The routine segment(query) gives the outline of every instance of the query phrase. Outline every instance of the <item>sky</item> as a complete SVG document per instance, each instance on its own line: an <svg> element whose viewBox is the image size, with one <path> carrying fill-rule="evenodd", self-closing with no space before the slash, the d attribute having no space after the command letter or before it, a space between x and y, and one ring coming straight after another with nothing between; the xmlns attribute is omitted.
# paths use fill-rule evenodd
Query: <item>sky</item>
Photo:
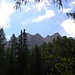
<svg viewBox="0 0 75 75"><path fill-rule="evenodd" d="M11 39L9 38L13 35L11 34L15 34L17 37L20 33L20 31L25 29L27 33L33 34L33 35L37 33L38 33L44 37L46 37L48 35L53 35L54 33L58 33L62 36L73 37L75 37L75 23L74 23L72 18L70 17L69 19L66 15L66 12L71 12L75 11L75 0L67 0L67 2L63 2L63 9L61 8L60 10L58 6L53 4L51 1L52 0L48 1L50 0L43 0L43 2L37 3L36 3L32 0L30 0L30 2L26 4L28 5L22 5L21 7L21 11L20 9L18 10L13 9L13 8L15 5L15 1L13 0L9 1L11 0L0 0L0 27L3 27L7 39Z"/></svg>

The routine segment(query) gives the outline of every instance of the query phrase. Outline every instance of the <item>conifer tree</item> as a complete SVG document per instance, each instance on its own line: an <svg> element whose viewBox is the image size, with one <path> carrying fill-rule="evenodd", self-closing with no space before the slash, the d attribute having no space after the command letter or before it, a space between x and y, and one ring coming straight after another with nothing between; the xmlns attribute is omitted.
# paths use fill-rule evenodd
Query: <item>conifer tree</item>
<svg viewBox="0 0 75 75"><path fill-rule="evenodd" d="M27 42L26 44L27 40L27 35L25 31L25 29L24 29L23 33L21 29L21 34L20 34L18 43L17 54L17 63L16 61L17 69L17 75L24 75L24 74L28 75L27 72L28 74L27 70L28 72L28 53Z"/></svg>
<svg viewBox="0 0 75 75"><path fill-rule="evenodd" d="M9 75L15 75L15 68L16 70L15 66L16 60L16 56L17 44L17 39L15 35L16 34L13 34L10 40L10 45L11 43L10 48L7 49L6 54L6 61L7 69L6 74Z"/></svg>
<svg viewBox="0 0 75 75"><path fill-rule="evenodd" d="M41 55L39 48L36 44L34 48L32 48L31 53L31 64L30 62L31 70L31 74L29 75L42 75L42 68Z"/></svg>
<svg viewBox="0 0 75 75"><path fill-rule="evenodd" d="M6 41L5 34L3 28L0 28L0 75L4 75L5 72L4 67L5 69L4 65L5 67L4 61L5 63L5 47L4 49Z"/></svg>
<svg viewBox="0 0 75 75"><path fill-rule="evenodd" d="M40 51L37 45L35 45L35 71L36 75L42 75L42 69L41 56Z"/></svg>

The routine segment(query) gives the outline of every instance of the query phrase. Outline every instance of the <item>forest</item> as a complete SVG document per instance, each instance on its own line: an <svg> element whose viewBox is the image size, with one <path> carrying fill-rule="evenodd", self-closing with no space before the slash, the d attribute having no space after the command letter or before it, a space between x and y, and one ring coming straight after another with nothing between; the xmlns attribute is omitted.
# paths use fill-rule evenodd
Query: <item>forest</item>
<svg viewBox="0 0 75 75"><path fill-rule="evenodd" d="M7 42L4 30L3 28L0 28L0 75L75 75L75 38L71 38L71 37L69 38L66 36L61 37L63 38L57 37L57 39L54 39L52 43L49 42L49 43L44 42L41 46L38 46L36 43L35 47L31 48L28 48L27 41L27 35L24 28L24 31L21 30L20 34L18 38L17 40L17 38L14 33L13 35L12 33L12 35L9 41L11 42L11 46L10 47L6 49L5 46L7 43Z"/></svg>

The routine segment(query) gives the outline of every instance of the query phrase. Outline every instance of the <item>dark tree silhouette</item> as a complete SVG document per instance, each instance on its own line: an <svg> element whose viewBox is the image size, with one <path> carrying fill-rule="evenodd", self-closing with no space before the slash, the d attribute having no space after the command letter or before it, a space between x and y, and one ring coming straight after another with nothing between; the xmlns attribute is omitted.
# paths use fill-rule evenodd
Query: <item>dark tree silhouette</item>
<svg viewBox="0 0 75 75"><path fill-rule="evenodd" d="M72 17L72 20L73 18L75 23L75 11L72 13L67 13L65 14L69 17Z"/></svg>
<svg viewBox="0 0 75 75"><path fill-rule="evenodd" d="M9 47L6 51L6 63L7 67L6 65L7 70L6 71L6 75L15 75L15 71L16 67L15 69L16 56L17 44L17 39L15 35L16 34L13 34L10 40L11 45L10 48Z"/></svg>
<svg viewBox="0 0 75 75"><path fill-rule="evenodd" d="M14 8L17 9L21 8L21 4L22 6L23 2L25 6L29 1L30 0L15 0L16 2ZM56 5L60 8L58 9L63 8L63 3L62 5L63 1L63 0L52 0L53 5L54 4L58 4ZM42 0L34 0L34 2L38 3L44 1ZM66 1L68 0L65 0Z"/></svg>
<svg viewBox="0 0 75 75"><path fill-rule="evenodd" d="M16 56L17 60L16 64L17 68L16 71L17 69L17 75L25 75L23 74L27 75L27 70L28 72L27 66L28 68L27 64L28 66L28 53L27 42L26 44L27 40L27 36L25 30L25 28L23 33L21 29L21 34L20 34L18 43L18 47L16 53L17 51L17 58Z"/></svg>
<svg viewBox="0 0 75 75"><path fill-rule="evenodd" d="M21 29L21 33L17 39L14 34L12 36L10 41L11 41L10 45L9 50L5 49L5 35L3 30L1 27L0 32L0 75L75 75L75 38L68 38L65 36L61 37L57 37L57 39L54 39L53 42L49 43L44 43L40 46L35 45L35 47L28 50L27 45L27 35L24 29L23 33ZM30 60L28 59L30 58ZM29 56L30 54L30 57ZM8 61L5 61L6 60ZM29 63L28 61L29 60Z"/></svg>
<svg viewBox="0 0 75 75"><path fill-rule="evenodd" d="M5 47L4 49L6 41L4 40L6 40L5 35L3 28L0 28L0 75L4 75L5 73L5 68L4 70L5 66Z"/></svg>

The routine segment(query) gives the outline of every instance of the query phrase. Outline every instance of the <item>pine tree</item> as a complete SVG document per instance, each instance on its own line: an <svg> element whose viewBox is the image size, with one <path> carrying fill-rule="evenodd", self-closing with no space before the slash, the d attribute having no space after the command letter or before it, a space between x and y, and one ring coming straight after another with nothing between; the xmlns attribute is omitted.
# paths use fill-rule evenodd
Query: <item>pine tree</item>
<svg viewBox="0 0 75 75"><path fill-rule="evenodd" d="M42 75L42 69L41 56L40 51L37 45L35 45L35 71L36 75Z"/></svg>
<svg viewBox="0 0 75 75"><path fill-rule="evenodd" d="M4 67L5 69L4 65L5 67L4 61L5 63L5 47L4 49L6 40L5 35L3 28L0 28L0 75L4 75L5 72Z"/></svg>
<svg viewBox="0 0 75 75"><path fill-rule="evenodd" d="M17 39L15 35L16 34L13 34L10 40L10 45L11 43L10 48L7 49L6 54L6 61L7 69L6 74L9 75L15 75L15 71L16 67L15 69L16 56L17 44Z"/></svg>
<svg viewBox="0 0 75 75"><path fill-rule="evenodd" d="M27 40L27 35L25 31L25 28L23 33L21 29L21 34L20 34L18 43L17 54L17 63L16 61L17 69L17 74L15 75L24 75L24 74L28 75L27 72L28 74L27 70L28 72L28 53L27 42L26 44Z"/></svg>
<svg viewBox="0 0 75 75"><path fill-rule="evenodd" d="M34 48L32 48L31 53L31 64L30 62L31 70L31 74L29 75L42 75L42 66L41 57L41 53L38 46L36 44Z"/></svg>

